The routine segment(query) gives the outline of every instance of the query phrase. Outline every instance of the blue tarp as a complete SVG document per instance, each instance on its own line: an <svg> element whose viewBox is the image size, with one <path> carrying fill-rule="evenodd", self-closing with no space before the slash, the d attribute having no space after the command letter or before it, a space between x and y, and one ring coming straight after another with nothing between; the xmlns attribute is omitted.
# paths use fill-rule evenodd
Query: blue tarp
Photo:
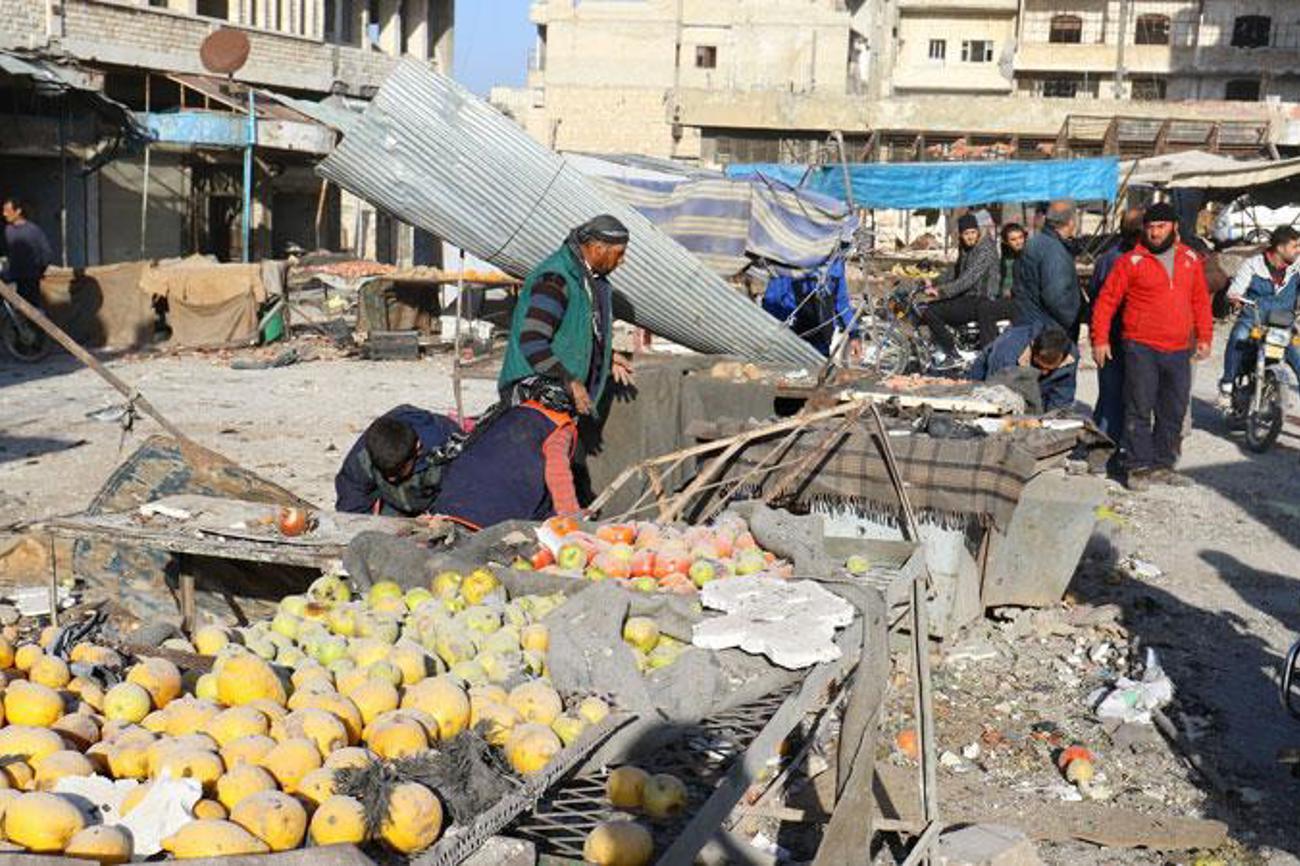
<svg viewBox="0 0 1300 866"><path fill-rule="evenodd" d="M952 208L988 203L1045 201L1062 198L1081 200L1111 200L1116 195L1119 181L1117 158L1106 157L1068 160L850 164L848 168L855 206L871 208ZM778 181L807 190L846 201L843 166L819 166L809 170L807 166L784 164L735 164L726 168L728 177L760 176Z"/></svg>
<svg viewBox="0 0 1300 866"><path fill-rule="evenodd" d="M719 176L648 179L604 176L597 182L624 200L717 273L729 278L758 261L778 273L800 272L823 266L837 255L856 229L857 220L840 201L766 178L728 179Z"/></svg>

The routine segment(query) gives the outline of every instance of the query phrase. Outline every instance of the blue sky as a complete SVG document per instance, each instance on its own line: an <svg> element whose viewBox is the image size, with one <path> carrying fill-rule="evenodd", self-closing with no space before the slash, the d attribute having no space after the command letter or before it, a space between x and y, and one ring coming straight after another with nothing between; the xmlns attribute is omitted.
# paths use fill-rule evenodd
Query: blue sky
<svg viewBox="0 0 1300 866"><path fill-rule="evenodd" d="M493 85L522 86L526 77L527 52L534 44L535 29L528 19L530 0L455 0L454 77L474 92L485 96Z"/></svg>

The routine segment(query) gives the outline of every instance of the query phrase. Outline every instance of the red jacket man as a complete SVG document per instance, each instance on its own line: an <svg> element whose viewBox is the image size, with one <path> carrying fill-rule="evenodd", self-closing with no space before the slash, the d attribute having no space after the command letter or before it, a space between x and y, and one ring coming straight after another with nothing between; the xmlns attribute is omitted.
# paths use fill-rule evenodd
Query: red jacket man
<svg viewBox="0 0 1300 866"><path fill-rule="evenodd" d="M1112 320L1119 309L1124 343L1126 420L1123 440L1128 456L1130 489L1142 490L1153 480L1182 487L1191 482L1173 471L1179 450L1182 421L1190 398L1192 345L1199 361L1209 356L1212 333L1212 316L1201 256L1177 241L1176 216L1170 205L1161 202L1146 209L1142 241L1132 251L1120 257L1095 302L1091 326L1094 357L1099 368L1111 360L1110 336Z"/></svg>

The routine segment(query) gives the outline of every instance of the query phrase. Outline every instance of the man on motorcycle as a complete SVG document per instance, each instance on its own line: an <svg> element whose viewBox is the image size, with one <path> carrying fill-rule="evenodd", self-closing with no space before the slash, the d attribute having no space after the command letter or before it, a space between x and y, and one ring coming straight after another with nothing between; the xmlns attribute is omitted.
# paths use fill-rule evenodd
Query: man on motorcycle
<svg viewBox="0 0 1300 866"><path fill-rule="evenodd" d="M1178 241L1176 212L1169 203L1158 203L1145 210L1142 240L1132 251L1120 257L1095 302L1090 332L1096 365L1102 370L1112 357L1110 338L1113 317L1122 310L1122 333L1125 358L1125 444L1128 456L1128 487L1135 491L1146 490L1152 481L1183 487L1191 482L1173 470L1179 456L1183 419L1190 401L1192 338L1195 334L1195 358L1203 361L1210 353L1213 325L1201 256Z"/></svg>
<svg viewBox="0 0 1300 866"><path fill-rule="evenodd" d="M1233 381L1239 372L1243 350L1242 343L1248 339L1252 324L1257 316L1262 322L1271 311L1280 309L1290 311L1296 309L1298 289L1300 285L1300 232L1289 226L1282 226L1272 232L1267 249L1242 263L1238 269L1227 292L1227 298L1234 311L1241 313L1246 301L1253 303L1254 310L1239 316L1231 331L1225 348L1223 372L1219 387L1221 396L1226 399L1232 395ZM1286 348L1285 360L1300 379L1300 350L1293 344Z"/></svg>
<svg viewBox="0 0 1300 866"><path fill-rule="evenodd" d="M980 348L990 344L997 336L995 319L991 322L981 314L983 305L995 301L1000 293L1001 278L999 253L997 240L981 231L977 218L973 213L965 213L958 220L960 249L951 280L927 287L926 295L935 300L922 311L922 319L929 328L940 353L939 365L957 361L958 353L952 329L973 321L980 321Z"/></svg>

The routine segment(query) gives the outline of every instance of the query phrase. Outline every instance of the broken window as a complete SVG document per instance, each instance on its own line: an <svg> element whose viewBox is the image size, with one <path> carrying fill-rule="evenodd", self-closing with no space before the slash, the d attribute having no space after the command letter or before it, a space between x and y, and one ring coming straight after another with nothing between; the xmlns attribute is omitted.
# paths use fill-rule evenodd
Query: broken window
<svg viewBox="0 0 1300 866"><path fill-rule="evenodd" d="M717 47L709 45L700 45L696 47L695 60L695 64L696 68L707 69L714 69L717 65Z"/></svg>
<svg viewBox="0 0 1300 866"><path fill-rule="evenodd" d="M1167 85L1166 79L1152 77L1148 78L1133 79L1131 85L1131 99L1138 101L1160 101L1166 99Z"/></svg>
<svg viewBox="0 0 1300 866"><path fill-rule="evenodd" d="M1225 86L1224 99L1230 101L1259 101L1261 89L1259 79L1238 79L1228 81Z"/></svg>
<svg viewBox="0 0 1300 866"><path fill-rule="evenodd" d="M992 62L993 57L993 42L989 40L967 40L962 42L962 61L976 63Z"/></svg>
<svg viewBox="0 0 1300 866"><path fill-rule="evenodd" d="M1042 96L1050 98L1075 98L1079 89L1080 83L1078 79L1070 78L1050 78L1043 81L1042 90Z"/></svg>
<svg viewBox="0 0 1300 866"><path fill-rule="evenodd" d="M1266 47L1270 44L1272 25L1270 17L1261 15L1243 15L1236 18L1234 24L1231 45L1235 47L1251 48Z"/></svg>
<svg viewBox="0 0 1300 866"><path fill-rule="evenodd" d="M1139 15L1136 21L1135 36L1135 44L1142 45L1168 45L1170 41L1170 19L1168 15L1154 14Z"/></svg>
<svg viewBox="0 0 1300 866"><path fill-rule="evenodd" d="M1049 31L1049 43L1078 44L1082 42L1082 17L1075 15L1056 15L1051 19Z"/></svg>
<svg viewBox="0 0 1300 866"><path fill-rule="evenodd" d="M946 40L942 39L933 39L929 41L928 56L930 60L942 62L946 59Z"/></svg>

